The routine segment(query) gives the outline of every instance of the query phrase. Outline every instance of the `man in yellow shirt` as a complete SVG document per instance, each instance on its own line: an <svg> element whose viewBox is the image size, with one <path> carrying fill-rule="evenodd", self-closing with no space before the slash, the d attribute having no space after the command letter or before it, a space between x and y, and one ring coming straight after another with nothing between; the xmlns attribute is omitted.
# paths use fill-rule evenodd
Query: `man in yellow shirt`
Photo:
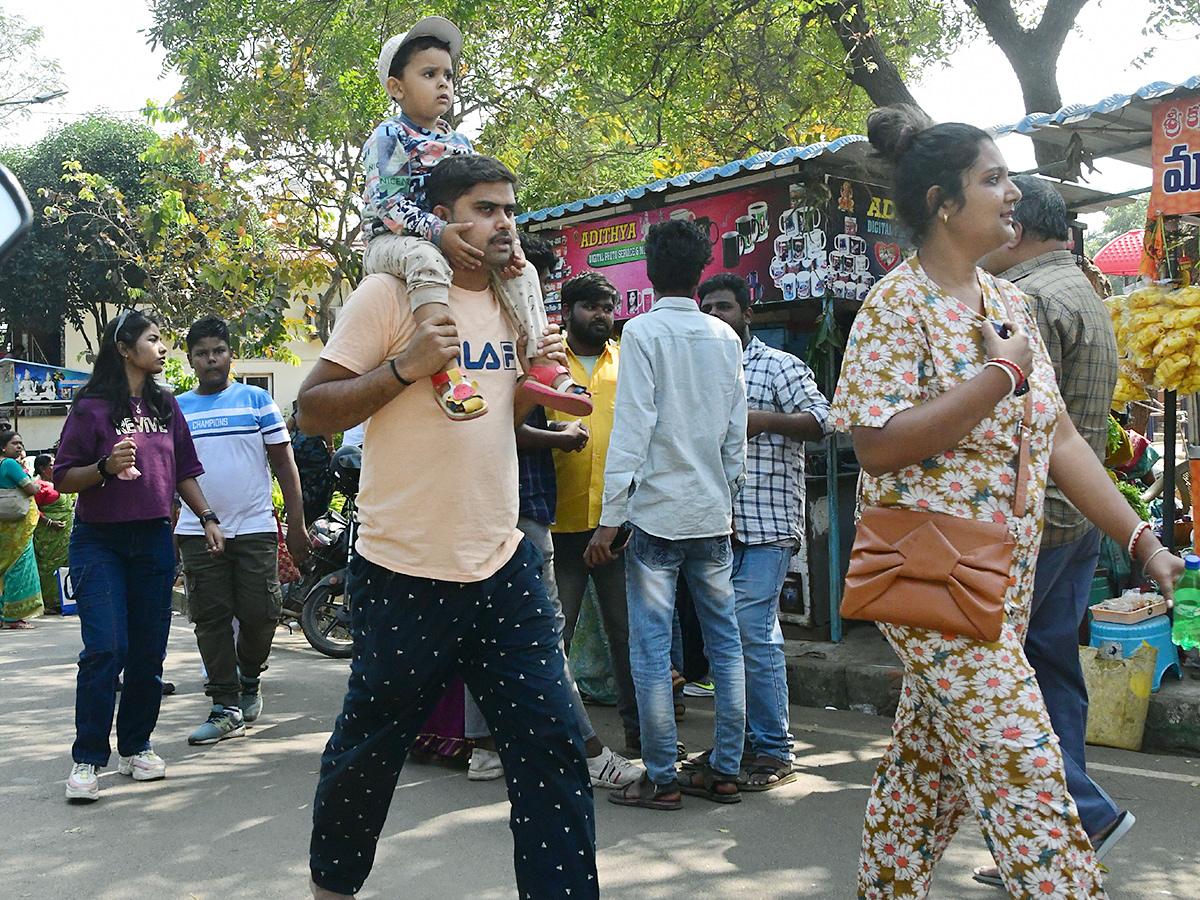
<svg viewBox="0 0 1200 900"><path fill-rule="evenodd" d="M594 580L603 628L608 639L618 696L618 711L625 729L628 748L640 756L640 733L635 692L630 669L624 563L611 563L589 570L582 556L600 519L606 458L613 421L618 364L618 344L613 340L614 310L620 294L600 272L585 272L565 283L560 293L566 334L568 362L573 379L592 392L593 412L582 420L590 435L587 445L578 452L553 451L558 495L555 522L552 528L556 578L566 623L563 637L568 652L589 576ZM560 420L570 418L561 413L547 412Z"/></svg>

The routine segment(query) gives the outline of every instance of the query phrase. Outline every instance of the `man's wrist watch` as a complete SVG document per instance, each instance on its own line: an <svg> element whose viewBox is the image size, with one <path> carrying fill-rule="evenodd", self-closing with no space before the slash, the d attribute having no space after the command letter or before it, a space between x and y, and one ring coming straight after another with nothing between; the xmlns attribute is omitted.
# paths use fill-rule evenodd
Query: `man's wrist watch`
<svg viewBox="0 0 1200 900"><path fill-rule="evenodd" d="M219 525L220 521L217 515L210 509L208 509L201 513L200 518L201 525L205 525L210 521Z"/></svg>

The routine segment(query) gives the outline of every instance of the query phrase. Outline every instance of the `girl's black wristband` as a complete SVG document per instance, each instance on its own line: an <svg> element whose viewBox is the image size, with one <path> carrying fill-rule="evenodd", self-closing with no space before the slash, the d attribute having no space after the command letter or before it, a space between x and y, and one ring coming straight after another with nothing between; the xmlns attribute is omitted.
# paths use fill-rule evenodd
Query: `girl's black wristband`
<svg viewBox="0 0 1200 900"><path fill-rule="evenodd" d="M110 478L114 477L107 472L105 467L109 456L105 455L96 463L96 468L102 480L102 483L106 483Z"/></svg>

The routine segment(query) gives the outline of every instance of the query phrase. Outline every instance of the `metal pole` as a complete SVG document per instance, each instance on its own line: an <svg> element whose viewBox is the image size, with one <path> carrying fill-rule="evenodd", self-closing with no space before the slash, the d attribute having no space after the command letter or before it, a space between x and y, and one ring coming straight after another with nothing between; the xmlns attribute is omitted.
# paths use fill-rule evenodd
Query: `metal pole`
<svg viewBox="0 0 1200 900"><path fill-rule="evenodd" d="M1197 492L1200 481L1200 435L1197 430L1200 425L1200 394L1193 394L1183 399L1187 425L1186 446L1190 476L1189 492L1191 497L1192 539L1187 552L1196 552L1200 536L1197 532L1197 522L1200 517L1200 497Z"/></svg>
<svg viewBox="0 0 1200 900"><path fill-rule="evenodd" d="M1162 543L1172 554L1175 549L1175 495L1176 473L1176 437L1177 399L1175 391L1165 391L1164 396L1164 466L1162 498L1163 505L1162 528Z"/></svg>
<svg viewBox="0 0 1200 900"><path fill-rule="evenodd" d="M827 454L827 501L829 521L828 544L830 615L831 641L837 643L842 639L842 621L840 615L840 605L842 589L842 579L840 573L840 553L837 438L835 431L826 438ZM831 340L827 347L827 380L831 397L839 374L835 369L836 351ZM833 304L832 291L825 298L825 313L831 328L833 321Z"/></svg>

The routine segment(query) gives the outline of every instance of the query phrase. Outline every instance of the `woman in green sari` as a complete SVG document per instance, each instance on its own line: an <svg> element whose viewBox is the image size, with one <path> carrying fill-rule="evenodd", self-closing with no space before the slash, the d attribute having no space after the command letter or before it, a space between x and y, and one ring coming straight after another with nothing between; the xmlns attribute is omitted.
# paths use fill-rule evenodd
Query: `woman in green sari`
<svg viewBox="0 0 1200 900"><path fill-rule="evenodd" d="M57 492L52 482L53 455L41 454L35 459L34 472L39 481L34 499L40 512L39 522L32 537L41 586L41 591L46 613L57 614L61 612L61 601L57 570L68 565L68 549L74 510L75 495Z"/></svg>
<svg viewBox="0 0 1200 900"><path fill-rule="evenodd" d="M0 598L0 629L26 629L35 627L26 619L43 614L43 606L40 582L32 541L32 537L39 518L39 513L32 497L37 491L36 481L24 470L19 461L24 455L24 446L19 434L11 430L2 430L0 434L0 489L16 489L28 498L28 510L23 519L0 521L0 576L2 583Z"/></svg>

